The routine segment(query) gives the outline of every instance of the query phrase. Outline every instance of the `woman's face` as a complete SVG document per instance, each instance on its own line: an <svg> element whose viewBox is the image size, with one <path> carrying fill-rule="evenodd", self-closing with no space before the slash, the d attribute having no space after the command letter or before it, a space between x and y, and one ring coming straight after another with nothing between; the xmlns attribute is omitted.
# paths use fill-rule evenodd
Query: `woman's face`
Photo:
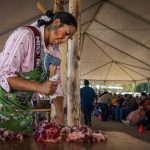
<svg viewBox="0 0 150 150"><path fill-rule="evenodd" d="M141 100L145 100L146 98L146 96L142 95L141 94L141 98L140 96Z"/></svg>
<svg viewBox="0 0 150 150"><path fill-rule="evenodd" d="M63 24L65 25L60 25L60 23L54 24L54 22L51 27L48 34L47 39L48 44L56 45L59 44L66 42L67 40L73 36L76 31L76 29L73 25L69 25ZM55 24L55 28L54 30L52 26L54 26Z"/></svg>

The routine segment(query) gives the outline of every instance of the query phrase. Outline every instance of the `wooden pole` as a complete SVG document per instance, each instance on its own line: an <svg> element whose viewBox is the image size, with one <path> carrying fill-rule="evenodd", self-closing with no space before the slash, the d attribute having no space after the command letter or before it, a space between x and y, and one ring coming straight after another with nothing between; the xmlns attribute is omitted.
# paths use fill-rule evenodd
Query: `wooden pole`
<svg viewBox="0 0 150 150"><path fill-rule="evenodd" d="M53 12L56 13L56 12L60 12L64 11L63 4L64 3L63 0L54 0ZM66 61L64 60L65 58L64 54L63 57L62 55L63 59L61 62L61 71L63 67L63 73L62 71L61 74L61 83L64 84L65 84L65 80L66 80L64 75L62 75L62 73L64 74L64 70L66 69L65 66ZM51 118L53 119L57 114L56 108L54 104L51 104ZM64 46L62 47L61 45L60 48L61 51L66 48ZM65 50L62 52L66 54L66 51ZM63 86L64 88L64 85ZM65 91L66 93L66 90Z"/></svg>
<svg viewBox="0 0 150 150"><path fill-rule="evenodd" d="M66 109L67 97L67 72L66 74L67 70L67 66L66 68L67 60L67 43L64 43L60 45L61 55L61 83L63 87L64 95L64 103L63 105ZM64 6L63 8L64 1L62 0L54 0L54 4L53 11L54 13L59 12L63 12L64 10ZM65 120L66 122L66 117Z"/></svg>
<svg viewBox="0 0 150 150"><path fill-rule="evenodd" d="M58 12L63 12L64 10L63 3L64 5L64 0L54 0L53 12L55 13ZM41 13L44 14L45 14L47 10L46 10L42 4L38 1L36 4L36 6Z"/></svg>
<svg viewBox="0 0 150 150"><path fill-rule="evenodd" d="M69 12L73 14L77 19L78 23L78 27L77 32L74 36L73 39L68 41L68 49L67 72L67 123L69 126L78 125L80 124L80 51L81 53L80 46L80 16L81 12L80 7L80 0L69 0Z"/></svg>
<svg viewBox="0 0 150 150"><path fill-rule="evenodd" d="M63 12L64 10L64 6L63 8L64 1L62 0L55 0L54 3L54 12L53 10L54 13L59 12Z"/></svg>
<svg viewBox="0 0 150 150"><path fill-rule="evenodd" d="M36 6L41 13L44 14L46 13L46 10L43 5L39 2L37 2Z"/></svg>

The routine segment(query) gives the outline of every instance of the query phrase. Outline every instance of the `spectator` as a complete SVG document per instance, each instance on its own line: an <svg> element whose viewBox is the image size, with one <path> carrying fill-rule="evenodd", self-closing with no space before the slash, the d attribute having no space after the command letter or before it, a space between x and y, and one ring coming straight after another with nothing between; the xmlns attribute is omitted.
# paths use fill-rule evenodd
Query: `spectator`
<svg viewBox="0 0 150 150"><path fill-rule="evenodd" d="M125 123L127 125L138 125L138 127L141 123L145 126L149 123L150 119L150 101L145 99L147 99L147 94L144 92L142 92L140 97L141 103L140 102L139 108L134 111L133 111L127 116L126 121L123 121L123 123Z"/></svg>
<svg viewBox="0 0 150 150"><path fill-rule="evenodd" d="M137 103L135 99L134 99L132 95L126 94L124 96L124 100L123 107L121 108L116 109L116 111L115 116L116 114L116 120L121 121L125 119L130 112L135 110L137 107Z"/></svg>
<svg viewBox="0 0 150 150"><path fill-rule="evenodd" d="M80 89L81 103L81 108L84 115L84 121L85 125L87 125L91 126L91 115L93 110L93 106L94 100L96 97L96 96L95 92L93 88L89 87L89 82L88 80L84 80L84 85L86 86Z"/></svg>
<svg viewBox="0 0 150 150"><path fill-rule="evenodd" d="M102 121L107 121L109 112L109 104L110 104L112 99L112 95L106 91L105 91L103 95L99 98L98 102L100 107L102 111Z"/></svg>

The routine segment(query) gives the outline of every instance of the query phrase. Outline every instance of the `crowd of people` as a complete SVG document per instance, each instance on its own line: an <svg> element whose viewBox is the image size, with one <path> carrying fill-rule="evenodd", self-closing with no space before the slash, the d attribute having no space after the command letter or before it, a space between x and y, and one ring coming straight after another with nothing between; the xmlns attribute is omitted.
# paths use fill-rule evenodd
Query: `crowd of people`
<svg viewBox="0 0 150 150"><path fill-rule="evenodd" d="M109 91L105 91L103 92L99 91L97 95L97 98L94 104L93 116L94 115L98 116L101 115L101 119L102 121L106 121L109 119L116 121L118 121L124 123L125 125L132 126L140 126L141 124L149 130L150 130L150 94L145 93L147 92L142 92L140 96L136 96L135 98L132 94L123 94L125 95L118 94L118 95L114 93L114 94L107 92Z"/></svg>
<svg viewBox="0 0 150 150"><path fill-rule="evenodd" d="M150 129L150 92L148 95L146 92L142 92L139 96L135 96L135 97L131 94L126 94L122 95L122 94L111 93L106 90L104 92L98 91L97 95L93 88L89 86L89 82L88 80L84 80L84 84L85 86L80 89L81 103L81 108L84 118L84 123L87 125L91 126L91 114L98 116L100 120L104 121L108 121L108 119L121 122L129 126L140 126L141 124L147 128L149 131Z"/></svg>

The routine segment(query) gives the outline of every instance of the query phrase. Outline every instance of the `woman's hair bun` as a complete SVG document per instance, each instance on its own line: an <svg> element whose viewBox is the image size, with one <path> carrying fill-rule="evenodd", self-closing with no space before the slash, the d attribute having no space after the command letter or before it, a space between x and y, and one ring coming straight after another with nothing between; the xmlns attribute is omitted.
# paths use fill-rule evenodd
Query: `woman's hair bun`
<svg viewBox="0 0 150 150"><path fill-rule="evenodd" d="M54 17L54 16L53 12L49 10L49 11L46 12L44 16L41 17L38 21L38 27L42 26L43 25L47 25L51 23L49 22L53 22L52 21Z"/></svg>
<svg viewBox="0 0 150 150"><path fill-rule="evenodd" d="M38 23L38 27L42 26L46 24L46 21L42 19L40 19L36 22Z"/></svg>
<svg viewBox="0 0 150 150"><path fill-rule="evenodd" d="M49 10L49 11L46 12L45 15L50 18L54 16L54 13L53 12Z"/></svg>

